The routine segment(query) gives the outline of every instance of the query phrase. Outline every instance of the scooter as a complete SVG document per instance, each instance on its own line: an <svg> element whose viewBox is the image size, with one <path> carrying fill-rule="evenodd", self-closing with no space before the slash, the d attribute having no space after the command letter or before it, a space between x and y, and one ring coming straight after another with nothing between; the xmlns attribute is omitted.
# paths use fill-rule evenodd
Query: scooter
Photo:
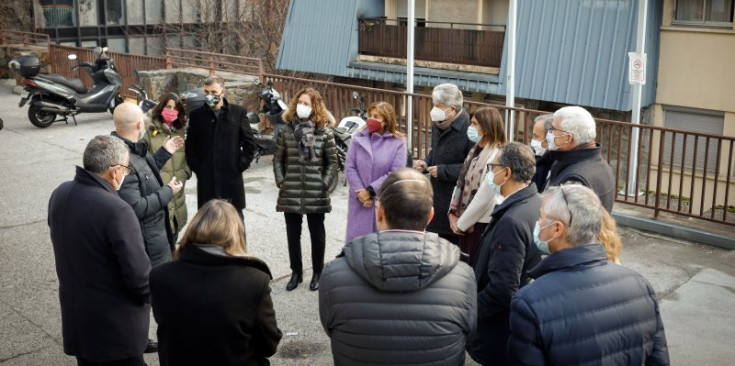
<svg viewBox="0 0 735 366"><path fill-rule="evenodd" d="M123 101L119 93L122 84L122 80L115 67L114 62L107 53L107 48L95 47L94 52L98 55L94 64L87 62L80 62L72 70L83 67L88 71L94 82L93 88L88 89L80 79L69 79L57 74L40 74L41 65L39 59L33 56L21 56L10 61L9 68L15 73L23 77L22 81L28 94L20 100L19 107L23 107L29 101L28 117L31 123L40 128L45 128L57 121L57 115L63 117L59 120L67 123L70 115L77 125L75 115L82 113L95 113L108 111L113 112L115 107ZM67 57L71 60L78 59L74 53Z"/></svg>
<svg viewBox="0 0 735 366"><path fill-rule="evenodd" d="M273 88L271 79L266 85L259 83L262 88L258 95L261 101L261 108L259 112L262 113L272 126L273 134L267 134L258 115L250 111L247 115L256 142L257 148L255 158L257 163L260 156L271 155L275 152L276 142L280 131L285 125L281 117L284 112L288 107L286 103L281 98L280 94Z"/></svg>

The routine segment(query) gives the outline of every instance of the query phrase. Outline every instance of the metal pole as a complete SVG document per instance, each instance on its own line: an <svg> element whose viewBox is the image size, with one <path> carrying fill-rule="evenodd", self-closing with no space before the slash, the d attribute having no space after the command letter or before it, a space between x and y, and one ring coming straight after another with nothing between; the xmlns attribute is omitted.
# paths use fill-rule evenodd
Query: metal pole
<svg viewBox="0 0 735 366"><path fill-rule="evenodd" d="M407 39L407 76L406 89L409 94L407 97L407 142L412 156L414 152L412 142L413 131L412 98L410 94L414 94L414 45L415 39L414 35L415 25L415 0L408 0Z"/></svg>
<svg viewBox="0 0 735 366"><path fill-rule="evenodd" d="M632 148L629 163L628 196L635 196L639 193L635 191L638 174L638 150L640 129L636 127L631 128L631 142ZM642 55L645 51L646 24L647 16L647 0L638 0L638 12L636 42L636 52ZM639 83L632 85L633 90L632 97L632 124L636 126L640 124L641 101L643 84Z"/></svg>
<svg viewBox="0 0 735 366"><path fill-rule="evenodd" d="M516 31L517 9L517 0L510 0L509 6L508 27L507 25L508 37L508 53L506 63L506 72L507 76L506 89L506 107L514 107L515 89L514 82L515 74ZM514 132L515 128L514 123L514 114L512 110L506 108L505 121L506 119L505 127L510 141L514 141Z"/></svg>

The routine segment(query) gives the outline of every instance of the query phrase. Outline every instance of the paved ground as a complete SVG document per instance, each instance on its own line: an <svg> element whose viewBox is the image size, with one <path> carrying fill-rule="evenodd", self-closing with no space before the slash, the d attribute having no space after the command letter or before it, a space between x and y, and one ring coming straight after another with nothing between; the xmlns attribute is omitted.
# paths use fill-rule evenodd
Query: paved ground
<svg viewBox="0 0 735 366"><path fill-rule="evenodd" d="M46 219L46 206L51 192L61 183L73 177L75 165L81 164L81 154L90 137L109 133L112 128L111 116L105 113L79 116L79 126L57 124L43 130L32 126L26 118L27 108L17 109L18 96L12 94L6 80L0 84L0 117L5 120L5 128L0 133L0 275L0 365L75 365L73 358L63 355L57 281ZM731 340L735 335L735 265L733 252L638 231L622 228L624 243L623 264L643 273L652 283L662 300L662 309L673 365L730 365L735 355ZM291 293L284 290L289 274L284 219L275 210L276 189L273 184L270 159L266 157L244 174L248 206L246 211L249 251L269 263L274 275L273 296L280 328L285 334L278 353L272 360L274 365L331 365L329 342L319 324L316 293L308 291L309 270L305 274L305 284ZM327 260L334 257L341 249L346 212L346 189L340 186L333 196L334 211L327 216ZM190 181L185 188L191 216L195 211L195 181ZM311 268L308 236L304 228L304 247L305 268ZM151 365L158 365L156 354L145 357ZM155 323L151 324L151 334L155 334Z"/></svg>

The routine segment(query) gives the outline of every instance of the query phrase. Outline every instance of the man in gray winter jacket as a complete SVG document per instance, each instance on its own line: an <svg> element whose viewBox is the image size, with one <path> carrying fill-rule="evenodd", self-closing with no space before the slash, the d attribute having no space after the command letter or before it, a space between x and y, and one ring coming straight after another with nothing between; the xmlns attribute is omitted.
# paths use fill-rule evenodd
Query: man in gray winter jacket
<svg viewBox="0 0 735 366"><path fill-rule="evenodd" d="M421 174L411 169L400 169L390 174L382 185L376 206L376 224L378 232L354 239L346 245L338 258L327 265L322 275L319 293L320 317L323 327L331 339L331 345L335 365L399 364L404 365L464 365L466 338L476 327L476 285L472 269L466 264L459 261L460 253L458 247L432 233L425 232L425 228L434 215L432 204L433 193L429 181Z"/></svg>

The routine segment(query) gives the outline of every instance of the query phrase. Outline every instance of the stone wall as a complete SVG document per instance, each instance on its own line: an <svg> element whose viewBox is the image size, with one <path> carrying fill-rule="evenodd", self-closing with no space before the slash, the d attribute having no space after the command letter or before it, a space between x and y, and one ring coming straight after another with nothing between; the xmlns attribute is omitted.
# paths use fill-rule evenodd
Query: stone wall
<svg viewBox="0 0 735 366"><path fill-rule="evenodd" d="M37 46L31 45L27 46L19 45L2 45L0 48L0 78L14 78L14 76L8 67L8 63L15 57L29 55L39 57L42 64L47 64L51 61L48 52L48 48L45 46ZM41 73L47 73L49 70L49 65L41 69Z"/></svg>
<svg viewBox="0 0 735 366"><path fill-rule="evenodd" d="M181 68L179 69L144 71L139 72L142 84L147 90L151 99L156 100L161 94L172 91L180 94L185 91L197 88L202 87L204 81L210 74L205 70L190 68ZM242 75L230 73L219 73L216 75L224 80L224 87L226 90L226 97L229 102L234 104L243 106L249 110L254 110L259 107L259 103L257 95L260 89L258 86L259 79L255 76Z"/></svg>

